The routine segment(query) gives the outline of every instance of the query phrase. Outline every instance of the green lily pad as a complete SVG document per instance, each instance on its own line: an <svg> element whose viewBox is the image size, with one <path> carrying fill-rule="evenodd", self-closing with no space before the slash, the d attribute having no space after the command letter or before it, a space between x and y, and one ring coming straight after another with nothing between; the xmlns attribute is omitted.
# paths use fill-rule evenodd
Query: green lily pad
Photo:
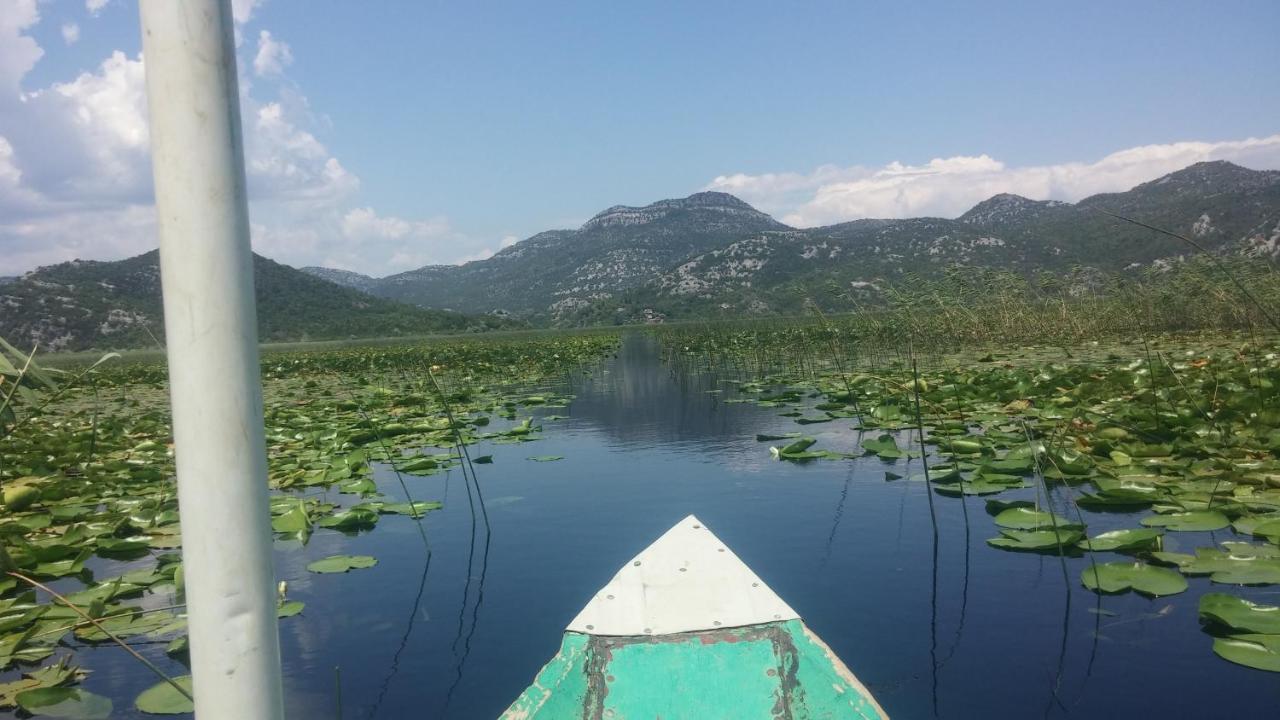
<svg viewBox="0 0 1280 720"><path fill-rule="evenodd" d="M278 605L277 610L277 618L282 619L294 616L302 612L306 604L300 601L288 600Z"/></svg>
<svg viewBox="0 0 1280 720"><path fill-rule="evenodd" d="M1155 553L1157 559L1176 564L1183 573L1189 575L1210 575L1213 582L1225 584L1260 585L1280 583L1280 558L1254 554L1242 549L1239 543L1223 544L1228 550L1219 550L1215 548L1197 548L1193 556L1174 553Z"/></svg>
<svg viewBox="0 0 1280 720"><path fill-rule="evenodd" d="M1082 583L1092 591L1104 593L1120 593L1131 589L1141 594L1151 596L1161 596L1177 594L1186 590L1188 586L1186 579L1180 574L1171 570L1138 562L1120 561L1086 566L1081 575Z"/></svg>
<svg viewBox="0 0 1280 720"><path fill-rule="evenodd" d="M307 569L311 572L324 574L331 573L344 573L354 569L361 569L373 567L377 564L377 559L371 556L361 555L333 555L314 562L307 565Z"/></svg>
<svg viewBox="0 0 1280 720"><path fill-rule="evenodd" d="M17 694L15 699L19 707L32 715L79 720L103 720L111 716L113 706L110 699L85 691L68 687L46 687L24 691Z"/></svg>
<svg viewBox="0 0 1280 720"><path fill-rule="evenodd" d="M1028 507L1011 507L1001 512L995 516L994 521L999 527L1012 529L1031 530L1046 528L1053 529L1056 525L1057 529L1074 528L1079 529L1079 524L1074 524L1065 518Z"/></svg>
<svg viewBox="0 0 1280 720"><path fill-rule="evenodd" d="M1213 651L1225 660L1252 668L1272 672L1280 672L1280 635L1252 634L1240 634L1214 640Z"/></svg>
<svg viewBox="0 0 1280 720"><path fill-rule="evenodd" d="M194 712L194 705L191 700L183 695L167 681L161 681L141 693L135 700L135 707L142 712L149 714L160 714L165 715L184 714ZM174 681L190 695L192 692L192 679L190 675L175 677Z"/></svg>
<svg viewBox="0 0 1280 720"><path fill-rule="evenodd" d="M874 454L882 460L895 460L904 456L904 452L900 450L894 437L888 434L882 434L874 439L868 438L862 440L861 447L869 453Z"/></svg>
<svg viewBox="0 0 1280 720"><path fill-rule="evenodd" d="M532 456L527 459L537 462L552 462L564 459L564 456L556 455L541 455L537 456Z"/></svg>
<svg viewBox="0 0 1280 720"><path fill-rule="evenodd" d="M1155 546L1163 534L1162 530L1154 528L1140 528L1138 529L1124 529L1105 532L1085 540L1081 540L1077 545L1082 549L1096 551L1120 551L1125 550L1148 549Z"/></svg>
<svg viewBox="0 0 1280 720"><path fill-rule="evenodd" d="M392 514L415 515L420 516L428 512L442 508L443 504L439 502L421 501L415 501L412 503L395 503L382 505L378 508L378 512L386 514Z"/></svg>
<svg viewBox="0 0 1280 720"><path fill-rule="evenodd" d="M1202 510L1199 511L1159 514L1143 518L1140 522L1145 526L1152 527L1163 527L1171 531L1214 531L1224 529L1230 524L1230 520L1224 515L1216 511Z"/></svg>
<svg viewBox="0 0 1280 720"><path fill-rule="evenodd" d="M1254 633L1280 635L1280 606L1260 605L1236 596L1223 593L1208 593L1201 597L1199 604L1199 613L1200 617L1228 628L1238 633Z"/></svg>
<svg viewBox="0 0 1280 720"><path fill-rule="evenodd" d="M1083 537L1083 532L1077 529L1065 528L1060 527L1057 531L1052 529L1026 530L1001 529L1002 537L987 539L988 544L1001 549L1019 551L1030 551L1034 552L1057 549L1061 546L1073 545Z"/></svg>

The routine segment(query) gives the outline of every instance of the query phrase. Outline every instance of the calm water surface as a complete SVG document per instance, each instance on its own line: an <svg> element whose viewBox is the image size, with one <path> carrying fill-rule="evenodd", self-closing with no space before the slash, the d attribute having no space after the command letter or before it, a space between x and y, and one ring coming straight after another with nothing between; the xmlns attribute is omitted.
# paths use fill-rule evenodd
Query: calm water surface
<svg viewBox="0 0 1280 720"><path fill-rule="evenodd" d="M556 389L576 395L569 409L546 409L571 418L547 423L538 443L473 445L472 455L493 454L494 464L476 466L491 527L487 552L482 521L476 532L462 474L404 478L414 498L446 502L424 522L430 553L410 518L384 515L375 531L353 537L320 530L306 547L280 544L276 572L307 610L280 623L288 710L293 718L336 718L340 683L343 718L495 718L557 650L564 626L621 565L685 515L695 513L827 640L895 718L1276 717L1280 703L1280 677L1217 660L1196 618L1198 597L1215 589L1204 579L1192 579L1188 593L1155 601L1132 594L1099 598L1079 585L1083 559L1067 559L1066 578L1058 557L995 551L984 540L997 534L981 500L968 499L968 527L959 500L935 496L940 538L935 552L924 483L885 480L886 468L905 476L920 471L919 463L887 465L873 458L796 464L775 462L755 434L794 431L799 427L776 408L724 402L735 395L723 376L675 371L661 363L652 337L629 336L616 359ZM119 716L127 718L133 696L153 682L117 649L99 647L81 657L94 672L84 687L115 698ZM334 553L372 554L380 560L375 568L337 576L308 574L306 563ZM859 440L850 420L805 427L829 449L852 449ZM1170 533L1166 548L1177 551L1231 537L1221 533ZM1088 514L1091 532L1137 525L1126 515ZM386 494L401 499L405 493L391 473L379 473L377 480ZM1280 593L1264 588L1239 591L1257 601L1280 603ZM533 455L564 455L558 462L532 462ZM148 651L163 659L162 644Z"/></svg>

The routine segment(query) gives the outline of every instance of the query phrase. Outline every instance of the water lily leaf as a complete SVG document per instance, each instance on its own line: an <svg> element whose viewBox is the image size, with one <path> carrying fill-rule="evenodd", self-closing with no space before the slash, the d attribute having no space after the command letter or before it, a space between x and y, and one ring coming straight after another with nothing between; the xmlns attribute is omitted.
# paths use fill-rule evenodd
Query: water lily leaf
<svg viewBox="0 0 1280 720"><path fill-rule="evenodd" d="M1238 633L1255 633L1280 635L1280 607L1268 605L1259 605L1242 598L1223 593L1208 593L1201 597L1199 604L1199 614L1201 618L1228 628Z"/></svg>
<svg viewBox="0 0 1280 720"><path fill-rule="evenodd" d="M412 503L395 503L382 505L378 508L378 512L386 514L421 515L427 512L443 508L443 504L439 502L419 501L415 501Z"/></svg>
<svg viewBox="0 0 1280 720"><path fill-rule="evenodd" d="M1002 537L987 539L988 544L1001 549L1017 551L1036 551L1055 550L1061 546L1073 545L1083 537L1083 532L1077 529L1059 528L1060 529L1025 530L1001 529Z"/></svg>
<svg viewBox="0 0 1280 720"><path fill-rule="evenodd" d="M1163 527L1172 531L1214 531L1222 529L1229 525L1230 521L1225 515L1216 511L1203 510L1197 511L1163 514L1146 517L1141 520L1141 524L1150 527Z"/></svg>
<svg viewBox="0 0 1280 720"><path fill-rule="evenodd" d="M1104 593L1120 593L1131 589L1141 594L1151 596L1162 596L1180 593L1186 590L1188 586L1186 579L1180 574L1171 570L1138 562L1120 561L1086 566L1082 572L1082 583L1092 591Z"/></svg>
<svg viewBox="0 0 1280 720"><path fill-rule="evenodd" d="M970 455L982 453L983 448L982 443L978 441L969 439L956 439L954 440L945 441L940 445L946 450L954 454Z"/></svg>
<svg viewBox="0 0 1280 720"><path fill-rule="evenodd" d="M1051 529L1055 526L1059 529L1069 528L1080 529L1079 525L1071 522L1065 518L1028 507L1012 507L1001 512L995 516L994 521L999 527L1012 529L1033 530L1045 528Z"/></svg>
<svg viewBox="0 0 1280 720"><path fill-rule="evenodd" d="M993 482L985 476L975 476L974 478L951 485L937 485L934 489L937 493L953 497L958 497L962 495L990 495L1016 488L1031 487L1019 478L1014 483L1000 482Z"/></svg>
<svg viewBox="0 0 1280 720"><path fill-rule="evenodd" d="M1035 467L1033 456L1015 456L1011 454L1005 458L986 461L982 466L984 471L988 470L993 472L1026 475L1032 473Z"/></svg>
<svg viewBox="0 0 1280 720"><path fill-rule="evenodd" d="M551 462L563 460L565 456L555 455L541 455L537 456L532 456L527 459L537 462Z"/></svg>
<svg viewBox="0 0 1280 720"><path fill-rule="evenodd" d="M1140 528L1136 529L1124 529L1105 532L1085 540L1081 540L1077 545L1082 549L1096 551L1120 551L1127 550L1148 549L1158 544L1159 539L1163 534L1162 530L1154 528Z"/></svg>
<svg viewBox="0 0 1280 720"><path fill-rule="evenodd" d="M996 499L989 499L985 501L986 512L990 515L997 516L1005 510L1013 508L1021 508L1034 509L1035 505L1033 502L1024 500L1004 501Z"/></svg>
<svg viewBox="0 0 1280 720"><path fill-rule="evenodd" d="M359 507L354 507L347 510L320 519L316 524L321 527L347 532L351 532L372 529L378 521L378 512L367 508Z"/></svg>
<svg viewBox="0 0 1280 720"><path fill-rule="evenodd" d="M869 453L874 454L881 459L894 460L903 457L904 453L899 448L894 437L888 434L882 434L873 439L867 438L862 440L861 447Z"/></svg>
<svg viewBox="0 0 1280 720"><path fill-rule="evenodd" d="M811 437L802 437L779 449L770 448L779 456L788 456L803 452L816 443L816 439Z"/></svg>
<svg viewBox="0 0 1280 720"><path fill-rule="evenodd" d="M1280 583L1280 558L1247 553L1237 555L1230 549L1225 551L1212 548L1198 548L1193 556L1173 554L1158 559L1174 562L1185 575L1210 575L1213 582L1225 584L1258 585ZM1235 549L1239 550L1240 544L1232 543Z"/></svg>
<svg viewBox="0 0 1280 720"><path fill-rule="evenodd" d="M344 555L333 555L306 565L308 570L315 573L344 573L353 569L362 569L372 567L377 564L377 559L371 556L359 555L354 556Z"/></svg>
<svg viewBox="0 0 1280 720"><path fill-rule="evenodd" d="M18 693L15 699L19 707L31 714L40 716L81 720L103 720L110 717L113 705L110 699L82 690L66 687L47 687L29 690Z"/></svg>
<svg viewBox="0 0 1280 720"><path fill-rule="evenodd" d="M1215 638L1213 646L1214 652L1225 660L1252 668L1273 672L1280 672L1280 635L1250 634L1243 634L1220 638Z"/></svg>
<svg viewBox="0 0 1280 720"><path fill-rule="evenodd" d="M191 700L184 696L167 681L161 681L144 691L135 699L135 707L142 712L150 714L161 714L168 715L189 713L194 712L194 705ZM174 681L190 695L192 692L192 680L190 675L175 677Z"/></svg>
<svg viewBox="0 0 1280 720"><path fill-rule="evenodd" d="M1275 518L1263 517L1240 517L1231 524L1237 531L1247 535L1253 535L1267 538L1271 542L1280 544L1280 517Z"/></svg>
<svg viewBox="0 0 1280 720"><path fill-rule="evenodd" d="M289 600L279 604L277 608L277 617L280 619L291 617L302 612L306 604L300 601Z"/></svg>
<svg viewBox="0 0 1280 720"><path fill-rule="evenodd" d="M296 500L288 511L272 518L272 528L274 532L291 536L305 543L311 533L311 520L302 500Z"/></svg>

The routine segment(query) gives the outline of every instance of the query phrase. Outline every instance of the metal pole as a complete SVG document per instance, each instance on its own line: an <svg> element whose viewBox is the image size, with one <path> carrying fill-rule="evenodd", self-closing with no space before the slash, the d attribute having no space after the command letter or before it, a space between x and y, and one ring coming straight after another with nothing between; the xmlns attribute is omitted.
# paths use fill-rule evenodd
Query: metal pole
<svg viewBox="0 0 1280 720"><path fill-rule="evenodd" d="M252 263L249 237L242 136L230 0L140 0L159 236L165 320L196 714L202 720L283 718L283 709L267 492L267 478Z"/></svg>

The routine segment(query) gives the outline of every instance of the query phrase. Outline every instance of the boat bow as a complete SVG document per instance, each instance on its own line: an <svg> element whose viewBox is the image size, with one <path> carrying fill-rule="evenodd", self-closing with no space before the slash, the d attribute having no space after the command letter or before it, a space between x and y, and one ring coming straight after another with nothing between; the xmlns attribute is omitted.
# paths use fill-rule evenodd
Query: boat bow
<svg viewBox="0 0 1280 720"><path fill-rule="evenodd" d="M504 720L582 718L619 720L646 718L878 719L887 717L866 688L843 663L802 621L798 614L695 517L691 514L625 565L567 626L559 653L541 670L534 682L503 714Z"/></svg>

